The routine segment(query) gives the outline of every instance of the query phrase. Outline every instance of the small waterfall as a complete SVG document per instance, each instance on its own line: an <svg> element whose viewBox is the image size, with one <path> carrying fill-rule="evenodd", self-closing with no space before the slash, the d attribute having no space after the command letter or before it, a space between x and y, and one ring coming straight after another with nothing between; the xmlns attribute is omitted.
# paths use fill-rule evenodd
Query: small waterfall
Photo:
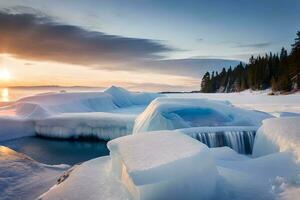
<svg viewBox="0 0 300 200"><path fill-rule="evenodd" d="M256 131L220 131L216 132L203 132L195 133L191 136L203 143L209 146L210 147L218 147L227 146L242 154L251 154L254 142Z"/></svg>

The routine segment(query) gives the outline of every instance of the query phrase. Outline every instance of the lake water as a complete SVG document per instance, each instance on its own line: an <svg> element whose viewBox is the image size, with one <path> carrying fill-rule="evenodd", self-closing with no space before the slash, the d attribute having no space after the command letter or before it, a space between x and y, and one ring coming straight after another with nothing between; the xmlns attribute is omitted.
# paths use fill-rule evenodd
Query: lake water
<svg viewBox="0 0 300 200"><path fill-rule="evenodd" d="M47 139L39 137L31 136L33 137L25 137L7 141L0 142L0 144L8 147L18 152L23 153L37 161L43 163L52 165L59 164L67 164L72 165L92 159L98 157L109 155L109 151L106 146L106 141L75 141L61 140Z"/></svg>

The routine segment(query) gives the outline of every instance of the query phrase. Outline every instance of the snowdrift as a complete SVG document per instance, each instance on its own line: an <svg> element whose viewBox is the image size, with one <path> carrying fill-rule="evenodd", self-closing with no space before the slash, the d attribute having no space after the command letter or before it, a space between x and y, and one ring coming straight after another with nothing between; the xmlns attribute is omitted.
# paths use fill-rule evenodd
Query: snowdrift
<svg viewBox="0 0 300 200"><path fill-rule="evenodd" d="M280 118L268 119L263 121L263 125L259 129L255 141L254 145L253 154L255 156L260 156L278 152L291 151L298 159L300 162L300 117L283 117L285 118Z"/></svg>
<svg viewBox="0 0 300 200"><path fill-rule="evenodd" d="M235 126L259 126L262 120L271 117L270 115L262 112L246 110L235 107L229 104L228 102L204 99L182 98L166 98L162 97L154 100L136 120L134 128L134 133L158 130L170 130L183 128L200 127Z"/></svg>

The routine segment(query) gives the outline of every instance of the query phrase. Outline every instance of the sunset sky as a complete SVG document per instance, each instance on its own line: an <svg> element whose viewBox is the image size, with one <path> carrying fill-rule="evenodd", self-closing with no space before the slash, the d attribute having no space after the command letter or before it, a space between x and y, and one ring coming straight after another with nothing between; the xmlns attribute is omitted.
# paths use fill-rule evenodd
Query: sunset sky
<svg viewBox="0 0 300 200"><path fill-rule="evenodd" d="M201 77L206 70L216 70L236 64L240 61L247 62L250 56L271 51L278 52L282 46L289 48L295 37L296 32L300 30L300 0L274 0L206 1L202 0L194 1L160 0L90 0L81 1L65 0L1 0L0 5L0 86L30 86L47 85L107 87L111 85L116 85L135 90L162 91L168 90L177 91L199 89Z"/></svg>

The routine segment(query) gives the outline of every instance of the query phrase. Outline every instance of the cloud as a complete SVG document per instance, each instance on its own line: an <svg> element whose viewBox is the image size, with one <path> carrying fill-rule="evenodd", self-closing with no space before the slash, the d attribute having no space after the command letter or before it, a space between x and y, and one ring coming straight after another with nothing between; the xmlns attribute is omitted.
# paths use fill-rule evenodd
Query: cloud
<svg viewBox="0 0 300 200"><path fill-rule="evenodd" d="M161 58L160 53L164 53L172 50L171 48L157 41L146 39L125 37L87 30L79 26L67 25L54 22L51 18L41 15L37 15L33 13L22 14L0 11L0 27L1 31L0 38L0 53L6 53L11 54L16 57L32 60L43 60L85 65L103 65L119 63L132 60L137 60L156 59Z"/></svg>
<svg viewBox="0 0 300 200"><path fill-rule="evenodd" d="M268 47L272 45L273 44L269 42L265 42L263 43L259 43L247 44L243 44L237 45L234 47L241 48L263 48Z"/></svg>
<svg viewBox="0 0 300 200"><path fill-rule="evenodd" d="M220 70L224 67L235 66L240 61L221 59L204 59L200 58L184 59L166 59L162 55L171 51L178 50L165 45L160 41L138 38L132 38L114 35L88 30L78 26L64 24L55 22L52 18L36 10L24 7L19 7L13 10L0 11L0 53L12 54L15 57L24 59L30 61L52 61L60 63L76 64L94 69L100 69L147 72L151 72L200 78L207 70ZM28 13L21 13L26 11Z"/></svg>

